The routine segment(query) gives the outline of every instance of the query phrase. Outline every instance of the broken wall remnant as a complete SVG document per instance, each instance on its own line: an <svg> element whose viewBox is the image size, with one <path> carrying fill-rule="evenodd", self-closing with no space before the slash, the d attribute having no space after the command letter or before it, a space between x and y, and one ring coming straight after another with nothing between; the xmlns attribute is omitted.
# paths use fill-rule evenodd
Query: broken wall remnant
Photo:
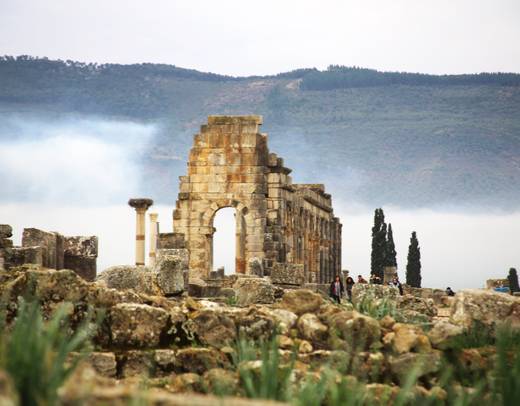
<svg viewBox="0 0 520 406"><path fill-rule="evenodd" d="M180 176L180 188L173 216L173 234L160 236L158 244L167 239L173 244L172 248L186 248L189 253L190 278L207 278L213 269L213 220L217 211L226 207L235 207L236 235L236 255L235 268L237 273L260 273L267 276L273 275L279 284L312 283L328 283L341 271L341 225L338 218L334 216L330 197L322 184L293 184L290 176L291 170L284 166L283 159L268 150L267 135L259 132L259 127L262 123L262 116L209 116L207 123L194 138L194 143L189 156L187 176Z"/></svg>
<svg viewBox="0 0 520 406"><path fill-rule="evenodd" d="M34 228L24 228L22 236L22 247L14 246L11 239L12 235L12 228L8 225L0 225L0 269L8 269L26 264L32 264L51 269L71 269L85 279L91 281L95 279L96 273L96 264L98 252L98 240L96 236L64 236L56 232L48 232Z"/></svg>

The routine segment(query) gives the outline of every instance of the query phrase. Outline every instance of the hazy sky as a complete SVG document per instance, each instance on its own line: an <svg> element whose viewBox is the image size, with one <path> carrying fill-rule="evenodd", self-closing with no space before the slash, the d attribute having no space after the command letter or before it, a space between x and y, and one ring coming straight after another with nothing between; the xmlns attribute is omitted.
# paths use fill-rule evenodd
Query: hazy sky
<svg viewBox="0 0 520 406"><path fill-rule="evenodd" d="M231 0L184 1L162 0L0 0L0 54L16 55L23 54L84 61L130 63L139 62L158 62L226 74L243 75L276 73L302 67L324 68L330 64L354 65L379 69L435 73L452 73L490 71L520 71L520 0L358 0L283 1L279 0L245 1Z"/></svg>

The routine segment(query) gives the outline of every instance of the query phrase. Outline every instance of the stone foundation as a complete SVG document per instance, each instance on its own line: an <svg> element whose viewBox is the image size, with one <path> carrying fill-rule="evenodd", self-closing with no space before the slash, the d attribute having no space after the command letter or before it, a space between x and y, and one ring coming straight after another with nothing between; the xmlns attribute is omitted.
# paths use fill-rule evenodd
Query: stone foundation
<svg viewBox="0 0 520 406"><path fill-rule="evenodd" d="M12 235L12 228L7 225L0 225L0 269L8 269L26 264L32 264L51 269L71 269L86 280L93 281L96 276L96 266L98 250L98 239L94 236L64 236L56 232L49 232L34 228L25 228L22 235L22 247L15 247L10 239Z"/></svg>

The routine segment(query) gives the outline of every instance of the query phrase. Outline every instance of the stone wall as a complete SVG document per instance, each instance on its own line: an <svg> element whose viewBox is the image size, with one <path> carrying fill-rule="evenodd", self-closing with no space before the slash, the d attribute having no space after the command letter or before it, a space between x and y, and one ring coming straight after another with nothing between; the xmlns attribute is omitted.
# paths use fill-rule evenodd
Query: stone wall
<svg viewBox="0 0 520 406"><path fill-rule="evenodd" d="M94 236L64 236L56 232L48 232L34 228L24 228L22 236L22 247L14 246L11 239L12 235L12 228L8 225L0 225L0 269L8 269L25 264L32 264L51 269L71 269L88 281L94 280L96 275L96 264L98 252L98 239Z"/></svg>
<svg viewBox="0 0 520 406"><path fill-rule="evenodd" d="M293 184L290 176L291 170L284 166L283 159L268 150L267 135L258 132L263 119L259 116L209 116L208 122L194 138L194 144L190 152L187 176L180 176L180 189L173 216L173 233L160 235L159 244L166 242L174 244L172 248L186 248L189 252L190 278L207 278L213 269L213 220L217 211L225 207L235 207L236 229L236 273L253 273L269 276L275 271L275 279L279 284L309 283L325 283L341 272L341 225L338 218L334 217L330 196L322 184Z"/></svg>

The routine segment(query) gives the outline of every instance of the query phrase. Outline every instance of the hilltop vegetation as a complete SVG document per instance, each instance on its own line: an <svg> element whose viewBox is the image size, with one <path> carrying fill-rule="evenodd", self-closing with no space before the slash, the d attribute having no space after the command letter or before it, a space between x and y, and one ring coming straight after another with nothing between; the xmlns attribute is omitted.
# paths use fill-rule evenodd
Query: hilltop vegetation
<svg viewBox="0 0 520 406"><path fill-rule="evenodd" d="M187 155L193 135L209 114L260 114L264 116L263 130L270 135L270 148L285 158L296 182L323 181L336 197L375 204L396 204L406 206L469 203L517 208L520 198L520 75L509 73L490 73L475 75L447 75L441 76L391 72L333 66L325 71L302 69L273 76L239 78L156 64L102 65L24 57L2 57L0 61L0 114L86 114L100 117L159 123L160 132L145 157L147 173L160 174L148 192L171 203L175 195L171 180L185 171L185 162L179 158ZM0 138L10 137L0 127Z"/></svg>

